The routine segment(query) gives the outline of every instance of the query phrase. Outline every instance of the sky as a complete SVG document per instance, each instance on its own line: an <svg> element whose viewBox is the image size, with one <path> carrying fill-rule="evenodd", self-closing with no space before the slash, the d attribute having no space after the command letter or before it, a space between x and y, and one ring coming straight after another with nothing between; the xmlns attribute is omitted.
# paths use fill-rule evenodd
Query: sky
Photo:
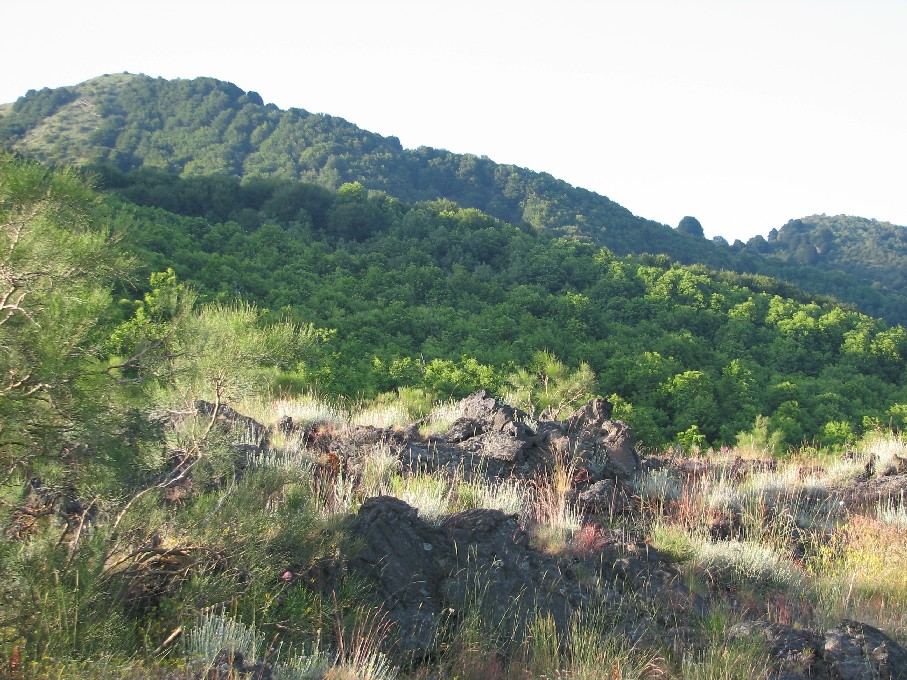
<svg viewBox="0 0 907 680"><path fill-rule="evenodd" d="M12 102L30 89L72 85L103 74L125 71L169 78L215 77L260 93L266 102L339 116L367 130L399 138L404 147L432 146L541 171L608 197L641 216L674 226L686 215L696 216L708 236L747 240L802 216L848 214L907 224L907 0L460 0L318 0L231 2L202 0L160 0L154 3L92 0L0 0L2 22L0 102Z"/></svg>

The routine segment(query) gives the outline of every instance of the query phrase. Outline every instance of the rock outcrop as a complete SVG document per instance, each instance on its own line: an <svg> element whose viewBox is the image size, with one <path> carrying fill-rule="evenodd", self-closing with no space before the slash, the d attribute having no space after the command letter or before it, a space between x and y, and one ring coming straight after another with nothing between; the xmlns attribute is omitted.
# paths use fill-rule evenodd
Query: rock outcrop
<svg viewBox="0 0 907 680"><path fill-rule="evenodd" d="M690 590L669 558L641 539L606 527L615 517L641 511L633 482L641 470L666 470L687 484L714 472L717 464L728 479L739 480L773 468L774 460L640 459L630 427L614 418L610 402L593 399L562 421L532 422L526 414L479 391L458 403L459 417L442 433L422 436L419 422L398 430L354 425L339 429L302 428L286 416L274 428L283 434L302 435L310 451L323 459L315 473L334 480L342 473L354 481L377 446L392 457L404 473L452 474L462 478L521 479L551 485L554 474L568 472L562 502L583 512L583 527L558 551L543 551L517 516L490 509L472 509L428 521L406 502L386 495L364 500L357 513L346 518L345 529L357 549L316 561L287 579L328 595L343 588L345 580L369 584L370 606L380 608L393 628L392 643L386 651L395 664L406 666L435 658L460 629L480 621L494 648L506 653L523 643L539 616L550 622L565 641L576 616L589 602L608 611L607 633L618 631L632 642L682 650L704 644L689 620L708 614L708 600ZM824 633L756 620L736 624L729 632L733 639L758 639L769 651L774 680L855 680L859 678L907 680L907 650L873 626L846 620ZM904 493L906 475L898 459L889 470L854 481L843 488L812 489L797 502L817 506L830 503L855 510ZM218 429L246 433L233 447L247 465L264 452L271 433L255 421L226 408L215 417ZM738 511L716 516L710 531L716 540L741 538L742 527ZM219 664L217 672L246 673L252 666L241 659ZM211 404L198 403L199 414L212 416Z"/></svg>
<svg viewBox="0 0 907 680"><path fill-rule="evenodd" d="M845 620L824 634L785 625L756 621L743 622L732 627L730 634L732 638L756 638L765 641L776 670L776 680L907 680L907 650L876 628L859 622Z"/></svg>
<svg viewBox="0 0 907 680"><path fill-rule="evenodd" d="M460 624L477 615L500 634L496 644L502 649L521 643L528 624L538 616L550 617L563 638L573 615L594 595L596 603L610 602L622 618L613 622L629 632L647 627L646 618L656 600L665 614L665 622L703 609L702 601L689 592L676 570L655 549L642 543L628 543L608 535L581 554L559 558L533 548L516 518L496 510L471 510L446 516L438 526L425 522L407 503L392 497L369 498L348 522L347 531L361 547L344 567L347 572L374 585L375 605L382 607L395 626L393 654L398 663L409 663L435 654L438 641L448 638ZM324 582L337 582L329 576Z"/></svg>
<svg viewBox="0 0 907 680"><path fill-rule="evenodd" d="M469 479L477 475L493 478L531 478L550 471L555 464L568 462L576 467L579 479L587 486L606 479L627 481L639 471L640 463L631 429L622 421L611 420L611 405L604 399L593 400L563 421L542 421L533 427L527 414L479 391L459 403L460 416L442 434L421 437L416 426L395 430L370 427L350 427L316 439L319 449L355 470L364 452L377 445L385 445L399 459L404 470L425 472L456 471ZM280 426L285 428L294 426L284 420Z"/></svg>
<svg viewBox="0 0 907 680"><path fill-rule="evenodd" d="M397 627L394 654L407 659L426 657L434 651L436 643L467 617L478 614L486 621L495 622L515 640L534 607L553 617L559 629L565 630L569 611L580 604L582 595L577 585L567 580L555 560L529 548L528 537L519 527L515 518L495 510L472 510L447 516L439 527L420 520L415 510L402 501L389 497L378 497L366 501L349 525L349 533L365 545L348 566L351 571L375 583L377 599Z"/></svg>

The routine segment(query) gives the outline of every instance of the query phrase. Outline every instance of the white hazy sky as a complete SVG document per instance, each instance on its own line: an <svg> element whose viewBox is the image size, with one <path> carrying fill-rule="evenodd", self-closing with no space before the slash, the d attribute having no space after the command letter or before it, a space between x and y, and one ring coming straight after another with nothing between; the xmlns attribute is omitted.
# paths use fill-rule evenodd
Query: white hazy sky
<svg viewBox="0 0 907 680"><path fill-rule="evenodd" d="M426 0L208 1L1 0L0 102L11 102L29 90L75 84L100 74L126 71L168 78L216 77L260 93L266 102L336 115L379 134L398 136L405 147L430 146L479 155L545 172L609 197L637 214L675 226L684 215L696 215L708 235L746 239L798 217L817 213L858 215L907 224L907 0L497 0L445 2Z"/></svg>

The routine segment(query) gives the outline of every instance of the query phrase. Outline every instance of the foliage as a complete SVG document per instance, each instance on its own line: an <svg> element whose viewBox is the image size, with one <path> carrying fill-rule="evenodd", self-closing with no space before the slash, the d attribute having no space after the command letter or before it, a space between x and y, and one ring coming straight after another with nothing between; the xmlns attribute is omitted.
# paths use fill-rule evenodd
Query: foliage
<svg viewBox="0 0 907 680"><path fill-rule="evenodd" d="M0 152L0 347L0 465L4 472L0 485L39 473L53 483L67 461L90 453L100 459L116 443L120 446L126 424L126 395L107 369L105 358L106 334L117 312L110 296L116 278L127 271L128 260L114 242L114 235L99 218L98 198L83 177L71 169L53 173L44 167Z"/></svg>
<svg viewBox="0 0 907 680"><path fill-rule="evenodd" d="M134 652L143 635L157 635L158 620L143 618L151 611L171 606L163 593L184 589L185 601L173 610L178 618L214 604L231 586L257 590L275 583L266 562L274 558L297 559L321 544L309 535L305 496L279 473L248 474L241 491L224 495L187 526L184 514L162 506L162 493L183 481L219 483L232 475L236 455L232 435L217 424L217 406L267 391L280 371L292 371L319 335L310 327L285 321L263 324L253 305L211 303L193 311L193 295L177 283L172 270L152 276L148 290L139 302L114 304L113 289L127 290L129 260L116 242L99 197L75 170L54 171L4 153L0 158L0 289L0 369L0 451L3 473L0 488L5 538L0 554L3 645L14 644L33 660L49 654L73 659ZM246 531L227 545L207 532L212 515L231 513L230 526ZM153 394L170 415L167 448L151 415ZM211 589L204 583L226 563L235 571ZM192 416L201 397L215 401L211 415Z"/></svg>
<svg viewBox="0 0 907 680"><path fill-rule="evenodd" d="M690 453L699 453L701 449L706 443L705 436L701 434L697 425L693 424L684 432L678 433L677 438L678 443L685 452Z"/></svg>
<svg viewBox="0 0 907 680"><path fill-rule="evenodd" d="M321 190L297 192L290 224L271 220L264 209L292 186L278 181L245 187L223 178L224 191L209 177L209 198L197 195L194 181L167 180L170 203L193 205L194 218L107 199L114 226L130 236L147 274L169 267L224 315L240 296L260 306L260 319L299 345L288 356L270 358L270 372L259 363L252 372L290 392L314 388L326 394L352 394L368 398L400 388L423 390L428 400L458 398L482 388L500 394L508 390L538 416L548 407L561 411L588 393L615 394L630 423L647 445L664 445L695 426L707 443L731 443L764 415L764 441L782 449L811 441L846 441L845 422L855 437L873 423L900 422L897 407L907 399L903 386L907 332L843 307L817 301L779 281L678 265L663 257L622 258L588 244L531 233L446 201L406 205L350 184L335 196ZM103 347L125 365L113 374L135 380L155 364L158 379L166 369L201 370L205 362L220 361L222 370L253 354L254 335L215 354L186 346L213 333L214 313L187 314L193 297L171 274L160 273L139 303L122 305L118 313L127 316ZM368 235L358 230L355 242L331 206L352 202L377 215ZM246 223L209 221L226 197L243 207ZM131 187L146 186L134 176Z"/></svg>
<svg viewBox="0 0 907 680"><path fill-rule="evenodd" d="M510 388L509 399L513 404L529 413L531 417L557 420L562 419L582 403L592 397L591 393L595 386L595 377L589 365L583 361L577 369L572 371L552 353L548 351L536 352L527 366L519 369L508 378Z"/></svg>
<svg viewBox="0 0 907 680"><path fill-rule="evenodd" d="M0 121L0 141L49 162L103 163L108 181L119 184L140 204L163 206L176 212L197 211L196 203L212 198L215 221L231 219L247 227L261 222L257 210L283 223L295 222L304 229L308 219L326 222L333 235L357 241L381 226L395 213L393 203L378 206L355 195L331 205L319 191L357 184L366 192L382 192L409 203L443 198L534 230L603 245L619 254L658 252L684 263L701 263L745 274L767 275L794 282L815 294L834 295L893 322L907 322L907 302L901 274L904 268L882 254L893 232L861 242L870 246L874 260L867 263L860 253L864 246L849 247L833 225L791 243L793 258L777 247L795 228L789 225L768 242L763 237L729 246L722 240L705 240L694 218L689 218L677 229L635 216L608 198L524 168L496 164L487 158L429 148L403 149L398 139L366 132L337 117L263 104L260 95L211 78L169 81L132 74L114 74L92 79L75 87L26 93ZM274 180L290 180L262 206L236 205L236 198L219 176L242 178L253 194ZM195 195L190 199L167 196L167 181L145 171L156 169L194 179ZM139 170L144 187L131 186L118 172ZM314 200L321 203L317 211L298 211L298 202ZM887 291L872 287L879 278ZM826 249L828 243L844 247ZM835 253L848 250L842 259Z"/></svg>
<svg viewBox="0 0 907 680"><path fill-rule="evenodd" d="M845 215L829 216L822 214L791 220L780 229L771 231L768 241L761 237L753 238L742 248L740 252L767 256L764 272L776 275L785 270L783 277L809 290L821 290L860 305L867 311L903 323L904 300L907 295L907 279L904 274L907 266L907 229L887 222ZM836 272L837 276L818 277L816 272L821 268L828 272Z"/></svg>
<svg viewBox="0 0 907 680"><path fill-rule="evenodd" d="M194 218L108 199L150 272L171 266L181 280L191 282L202 298L226 303L240 296L259 305L264 322L288 319L304 328L311 324L331 331L309 331L318 340L280 380L289 389L317 388L322 394L372 397L401 388L420 389L434 399L458 398L478 389L519 392L507 377L522 383L522 403L539 414L548 406L567 408L563 395L545 395L546 388L581 376L583 384L567 401L589 393L616 394L621 411L647 445L663 445L695 426L708 443L732 443L764 415L765 436L781 449L822 437L827 423L849 422L856 436L865 422L888 422L907 398L901 381L907 344L904 331L848 309L814 299L784 283L762 277L678 265L663 257L619 257L599 247L525 231L446 201L405 205L350 185L336 201L366 201L383 215L374 232L353 242L337 235L346 229L330 216L333 194L299 192L288 224L269 218L264 206L292 185L273 181L243 186L233 179L205 180L210 196L229 196L251 221L211 221L224 201L196 194L199 180L167 180L167 204L191 204ZM158 179L129 176L134 191ZM564 374L546 378L546 362Z"/></svg>
<svg viewBox="0 0 907 680"><path fill-rule="evenodd" d="M822 214L792 220L774 233L761 249L781 261L792 261L800 264L820 262L850 274L859 280L901 294L907 293L907 279L904 274L907 263L907 229L887 222L843 215L829 216ZM757 245L751 242L748 247Z"/></svg>
<svg viewBox="0 0 907 680"><path fill-rule="evenodd" d="M293 370L305 351L314 345L316 333L311 326L302 327L287 321L261 326L256 308L248 303L237 302L224 305L216 303L207 305L187 318L184 327L176 335L170 361L175 390L179 393L183 404L193 404L200 398L219 404L234 403L241 398L260 393L266 389L273 375L267 372Z"/></svg>

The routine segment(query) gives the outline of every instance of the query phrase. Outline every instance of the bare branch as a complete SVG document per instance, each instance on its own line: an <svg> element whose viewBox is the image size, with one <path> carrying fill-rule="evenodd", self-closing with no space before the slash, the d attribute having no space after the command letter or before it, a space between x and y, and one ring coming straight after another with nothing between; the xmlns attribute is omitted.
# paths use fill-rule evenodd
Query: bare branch
<svg viewBox="0 0 907 680"><path fill-rule="evenodd" d="M0 497L0 504L16 512L37 518L52 514L54 511L53 507L46 507L39 510L34 510L10 502Z"/></svg>
<svg viewBox="0 0 907 680"><path fill-rule="evenodd" d="M183 627L181 626L173 630L163 642L154 650L153 655L159 655L172 643L181 635L183 631Z"/></svg>
<svg viewBox="0 0 907 680"><path fill-rule="evenodd" d="M9 298L15 290L11 289L5 294L0 302L0 312L7 311L4 317L0 321L0 326L8 320L17 312L21 313L34 323L35 322L29 311L21 307L21 303L27 294L27 291L20 291L19 295L13 302L9 302Z"/></svg>
<svg viewBox="0 0 907 680"><path fill-rule="evenodd" d="M66 564L63 569L64 572L69 569L75 556L78 542L81 536L83 527L87 516L89 512L95 505L98 500L98 496L97 495L86 507L80 517L79 523L72 541L69 547L69 552Z"/></svg>
<svg viewBox="0 0 907 680"><path fill-rule="evenodd" d="M30 379L31 375L30 373L21 378L17 379L13 374L12 369L8 373L10 381L7 386L0 390L0 396L6 396L23 385Z"/></svg>

